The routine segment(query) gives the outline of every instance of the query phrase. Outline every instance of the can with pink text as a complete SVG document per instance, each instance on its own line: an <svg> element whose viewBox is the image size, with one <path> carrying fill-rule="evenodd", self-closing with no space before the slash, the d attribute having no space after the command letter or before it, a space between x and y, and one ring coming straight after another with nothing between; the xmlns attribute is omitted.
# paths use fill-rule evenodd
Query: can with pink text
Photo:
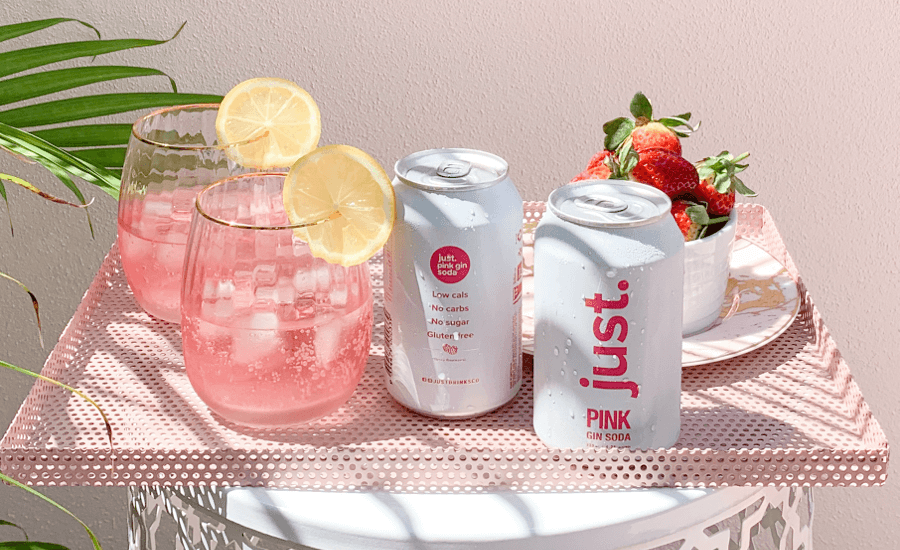
<svg viewBox="0 0 900 550"><path fill-rule="evenodd" d="M540 439L549 446L567 448L617 446L650 449L673 446L679 435L680 417L684 239L671 214L671 200L663 193L645 184L611 180L590 180L560 187L550 194L545 212L536 230L534 251L535 317L534 370L534 427Z"/></svg>
<svg viewBox="0 0 900 550"><path fill-rule="evenodd" d="M522 246L523 201L508 174L508 164L496 155L471 149L434 149L411 154L396 163L393 183L397 200L397 216L391 236L384 247L385 315L385 376L390 394L405 407L429 416L452 418L475 417L502 406L515 396L521 384Z"/></svg>

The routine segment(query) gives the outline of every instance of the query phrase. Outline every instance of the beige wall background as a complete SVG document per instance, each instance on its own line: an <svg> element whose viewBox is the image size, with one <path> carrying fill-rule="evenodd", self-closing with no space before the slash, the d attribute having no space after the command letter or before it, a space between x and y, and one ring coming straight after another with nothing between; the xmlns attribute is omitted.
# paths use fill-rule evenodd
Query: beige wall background
<svg viewBox="0 0 900 550"><path fill-rule="evenodd" d="M0 0L0 24L57 16L77 17L98 26L106 38L168 38L186 20L183 34L165 46L106 56L96 62L137 64L162 69L175 78L181 91L225 93L234 84L254 76L279 76L300 83L319 101L323 120L322 143L347 143L368 151L389 169L404 154L431 147L462 146L495 152L509 161L513 178L525 200L543 200L553 188L568 181L602 145L601 122L625 114L634 91L646 92L660 115L690 111L703 123L699 132L684 142L685 156L693 160L724 150L752 153L745 180L771 212L797 265L877 419L895 445L900 434L896 390L900 383L896 360L898 299L898 139L900 123L900 54L894 37L900 25L900 9L894 0L715 1L711 0L536 2L415 0L290 2L205 0L49 0L26 3ZM91 207L97 236L92 238L82 214L43 201L17 188L8 190L15 238L5 229L7 213L0 213L0 269L24 281L41 299L46 349L40 348L29 301L14 285L0 284L0 359L38 371L115 238L115 204L108 196L84 186L97 202ZM824 488L816 491L816 549L894 548L898 509L897 466L892 465L887 486L879 488ZM46 492L69 507L99 533L106 549L125 548L125 494L121 488L49 488ZM0 518L24 525L34 538L90 548L81 527L48 506L7 487L0 487ZM0 427L5 430L32 383L23 377L0 372ZM0 154L0 172L16 173L65 196L68 192L40 170ZM88 30L72 23L43 32L48 36L92 38ZM163 92L164 79L144 83Z"/></svg>

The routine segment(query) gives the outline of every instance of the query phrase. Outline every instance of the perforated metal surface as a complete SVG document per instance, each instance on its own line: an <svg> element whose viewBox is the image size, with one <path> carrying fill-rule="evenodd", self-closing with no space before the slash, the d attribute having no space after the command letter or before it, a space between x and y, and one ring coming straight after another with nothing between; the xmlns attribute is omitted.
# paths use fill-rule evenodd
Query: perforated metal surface
<svg viewBox="0 0 900 550"><path fill-rule="evenodd" d="M802 311L790 328L770 344L735 359L684 369L682 385L682 433L674 448L651 450L562 450L546 448L532 431L531 361L526 356L523 389L512 402L487 416L455 421L431 419L405 410L389 396L380 379L383 355L380 257L372 262L376 308L375 328L368 368L353 398L335 414L298 429L270 431L249 430L217 421L194 394L184 372L178 327L152 319L136 305L122 273L115 245L41 372L87 392L103 405L114 429L114 448L111 452L97 411L62 389L37 381L0 445L3 472L31 485L76 485L209 484L355 490L377 487L412 492L477 491L497 485L524 491L571 491L643 486L809 485L869 486L885 483L889 450L884 433L872 415L801 280ZM756 205L741 205L738 235L766 249L798 277L797 271L766 209ZM543 208L540 202L526 204L526 223L538 219Z"/></svg>

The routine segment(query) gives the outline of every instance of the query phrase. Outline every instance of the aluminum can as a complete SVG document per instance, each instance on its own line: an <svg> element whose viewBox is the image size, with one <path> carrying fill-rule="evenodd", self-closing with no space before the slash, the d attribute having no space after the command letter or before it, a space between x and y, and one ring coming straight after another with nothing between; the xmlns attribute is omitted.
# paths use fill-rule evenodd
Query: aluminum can
<svg viewBox="0 0 900 550"><path fill-rule="evenodd" d="M465 418L484 414L505 404L515 396L522 382L521 332L522 306L522 246L523 202L508 173L508 165L501 157L481 151L455 148L426 150L407 156L396 163L393 184L397 200L397 216L391 235L384 248L385 313L385 373L388 390L399 403L421 414L445 418Z"/></svg>
<svg viewBox="0 0 900 550"><path fill-rule="evenodd" d="M673 446L680 432L681 364L684 250L684 239L671 214L671 201L664 193L644 184L611 180L590 180L560 187L550 194L546 211L536 228L534 263L535 330L534 357L534 427L539 438L549 446L564 448L624 446L642 450Z"/></svg>

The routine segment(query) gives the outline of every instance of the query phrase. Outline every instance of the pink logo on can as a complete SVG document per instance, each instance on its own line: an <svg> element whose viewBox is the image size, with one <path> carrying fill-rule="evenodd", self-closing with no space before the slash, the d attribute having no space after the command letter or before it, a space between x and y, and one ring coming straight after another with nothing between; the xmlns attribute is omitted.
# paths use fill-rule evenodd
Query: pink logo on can
<svg viewBox="0 0 900 550"><path fill-rule="evenodd" d="M436 250L432 255L430 261L430 267L433 274L438 280L444 283L452 284L462 281L468 273L470 268L470 259L468 254L460 248L452 246L445 246Z"/></svg>
<svg viewBox="0 0 900 550"><path fill-rule="evenodd" d="M593 298L584 298L584 305L594 311L597 315L593 322L593 335L602 343L606 343L614 337L615 329L619 327L619 334L615 339L624 344L628 334L628 320L619 314L609 318L606 328L602 327L603 319L600 315L604 309L610 310L623 309L628 305L629 297L626 291L629 287L628 281L623 280L618 283L618 289L623 292L617 300L605 300L601 294L595 293ZM600 356L615 356L619 363L616 367L608 368L593 366L593 376L623 377L628 371L627 354L627 346L616 346L610 347L601 345L593 347L593 354ZM639 389L636 383L632 381L621 380L609 381L596 379L592 381L587 378L581 378L579 382L581 386L604 390L626 390L630 392L632 398L637 398L639 394Z"/></svg>
<svg viewBox="0 0 900 550"><path fill-rule="evenodd" d="M455 355L458 351L458 347L457 346L453 346L445 343L443 346L443 350L447 353L451 355Z"/></svg>

